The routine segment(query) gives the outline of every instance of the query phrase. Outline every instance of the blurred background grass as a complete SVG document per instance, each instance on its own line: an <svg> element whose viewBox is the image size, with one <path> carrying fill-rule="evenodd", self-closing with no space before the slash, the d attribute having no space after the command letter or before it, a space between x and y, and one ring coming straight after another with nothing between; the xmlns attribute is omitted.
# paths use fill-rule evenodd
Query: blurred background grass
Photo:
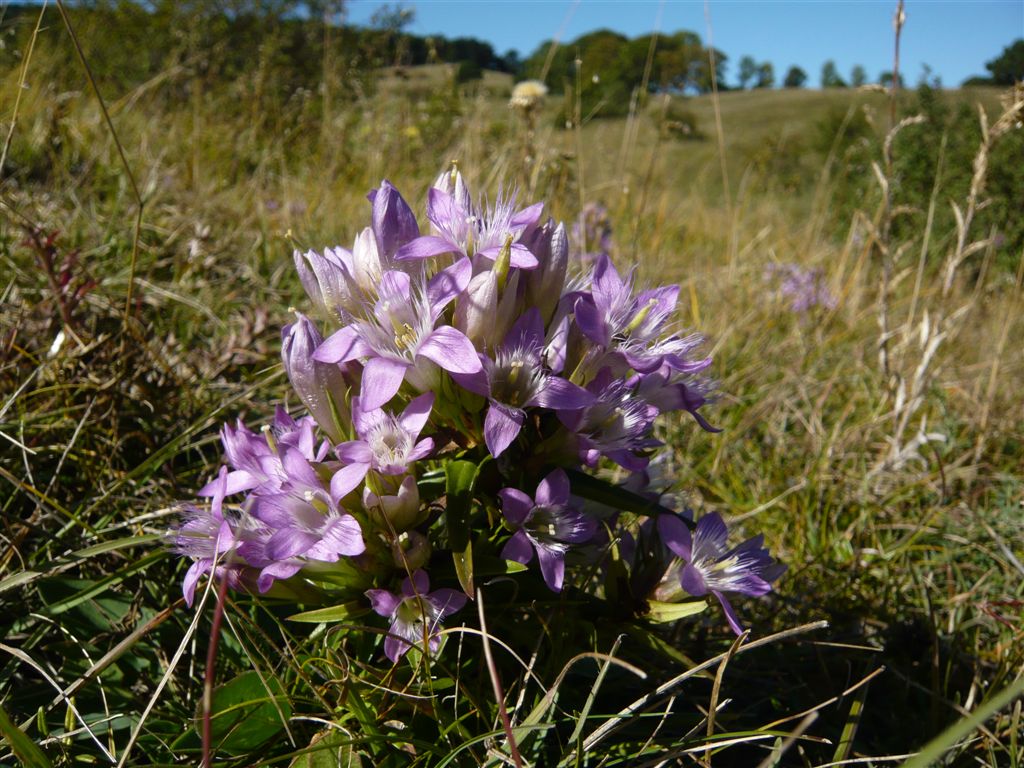
<svg viewBox="0 0 1024 768"><path fill-rule="evenodd" d="M182 565L158 544L179 500L191 498L217 464L216 425L226 419L265 417L282 395L278 329L305 300L291 267L290 249L350 243L367 221L366 191L388 176L421 212L426 185L453 159L484 193L512 184L569 223L591 202L607 206L617 264L637 267L642 281L682 284L682 322L710 337L721 396L710 417L725 432L713 437L678 421L664 429L672 456L658 471L697 511L716 510L766 535L772 551L791 566L774 599L745 607L756 635L826 618L829 629L736 657L724 677L719 733L774 733L772 724L826 702L803 740L778 760L801 766L912 752L1020 675L1022 602L1024 314L1020 308L1024 178L1019 102L1001 134L992 129L1016 98L992 88L904 90L895 103L897 117L924 118L891 134L890 94L867 90L763 90L689 96L632 89L623 108L585 112L570 83L529 124L507 106L514 75L489 71L465 82L460 64L393 66L393 38L359 38L322 24L215 27L75 10L72 19L117 133L112 133L56 10L35 8L5 17L1 89L6 143L0 175L0 475L4 546L0 558L4 640L0 679L3 707L57 765L117 761L143 765L197 760L194 722L208 625L186 636L192 616L177 599ZM389 740L389 701L351 683L325 684L295 650L307 627L283 622L243 599L231 609L240 618L222 645L220 676L263 665L287 681L294 711L334 721L369 743ZM951 765L1020 765L1020 701L956 743L944 760ZM710 623L684 623L651 636L674 650L657 662L624 644L657 681L673 675L684 657L699 660L729 648L729 635ZM764 273L774 263L821 269L837 307L795 314ZM296 720L292 736L230 758L239 766L284 759L321 727ZM472 748L456 754L454 743L413 747L375 763L482 761ZM695 718L713 697L709 681L693 679L681 707ZM627 735L604 753L626 765L654 758ZM753 765L768 753L742 746L715 754L715 764ZM610 713L631 701L626 682L599 702ZM368 697L371 713L350 723L351 695ZM584 705L567 692L558 717L569 723ZM327 644L331 664L349 665L335 639ZM154 707L129 754L127 742L153 700ZM553 652L548 685L566 662ZM843 691L882 668L857 694Z"/></svg>

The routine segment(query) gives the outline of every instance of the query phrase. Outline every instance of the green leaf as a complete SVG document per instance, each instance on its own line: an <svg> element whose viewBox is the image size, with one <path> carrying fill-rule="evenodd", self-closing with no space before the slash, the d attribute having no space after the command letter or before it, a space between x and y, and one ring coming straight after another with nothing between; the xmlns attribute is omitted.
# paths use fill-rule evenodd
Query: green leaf
<svg viewBox="0 0 1024 768"><path fill-rule="evenodd" d="M25 768L51 768L51 764L47 757L29 737L11 721L5 710L0 705L0 730L14 754Z"/></svg>
<svg viewBox="0 0 1024 768"><path fill-rule="evenodd" d="M473 501L473 489L479 470L479 466L469 461L459 460L448 463L446 470L446 505L445 518L450 547L453 553L454 563L459 582L466 594L472 598L474 594L472 548L469 519Z"/></svg>
<svg viewBox="0 0 1024 768"><path fill-rule="evenodd" d="M255 670L251 670L216 688L213 692L211 710L211 729L213 744L216 750L236 754L245 753L259 746L281 731L292 712L291 703L280 681L273 677L262 679ZM202 726L202 710L201 703L197 713L196 729L200 730Z"/></svg>
<svg viewBox="0 0 1024 768"><path fill-rule="evenodd" d="M655 601L649 601L649 613L646 617L653 621L663 623L672 622L682 618L694 615L701 612L707 608L707 601L692 601L677 603L667 603Z"/></svg>
<svg viewBox="0 0 1024 768"><path fill-rule="evenodd" d="M635 493L607 481L576 470L568 470L572 493L579 497L600 503L619 510L652 516L658 514L676 514L674 511Z"/></svg>
<svg viewBox="0 0 1024 768"><path fill-rule="evenodd" d="M343 621L364 615L370 611L359 600L353 600L338 605L302 612L288 617L287 620L306 623L322 623Z"/></svg>
<svg viewBox="0 0 1024 768"><path fill-rule="evenodd" d="M352 743L352 737L341 731L330 729L314 735L304 753L299 755L289 764L290 768L360 768L364 765L361 755L353 750Z"/></svg>

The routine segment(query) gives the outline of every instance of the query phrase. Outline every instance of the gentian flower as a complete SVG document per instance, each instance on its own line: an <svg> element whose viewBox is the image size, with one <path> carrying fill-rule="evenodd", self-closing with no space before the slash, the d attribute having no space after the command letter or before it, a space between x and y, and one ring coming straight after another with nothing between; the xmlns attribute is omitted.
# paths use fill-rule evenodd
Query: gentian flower
<svg viewBox="0 0 1024 768"><path fill-rule="evenodd" d="M528 310L514 325L497 351L493 360L483 355L483 373L475 376L455 376L456 381L468 390L487 397L489 405L484 424L484 438L488 449L494 457L500 456L517 437L525 421L525 408L534 406L562 410L581 409L593 401L592 394L563 378L553 375L543 363L544 329L539 310L535 307Z"/></svg>
<svg viewBox="0 0 1024 768"><path fill-rule="evenodd" d="M571 432L575 433L579 442L580 458L589 466L596 466L599 457L603 455L630 471L639 472L647 466L648 460L635 454L662 444L650 436L659 409L646 401L626 382L614 376L609 368L603 368L586 388L596 399L585 408L558 412L559 418Z"/></svg>
<svg viewBox="0 0 1024 768"><path fill-rule="evenodd" d="M395 664L412 646L421 646L426 641L431 652L436 652L440 645L439 625L444 619L461 609L466 603L466 595L451 589L439 589L431 593L428 574L421 570L416 570L411 577L404 580L398 594L382 589L367 590L366 594L374 611L379 615L392 620L384 646L385 655Z"/></svg>
<svg viewBox="0 0 1024 768"><path fill-rule="evenodd" d="M736 634L742 634L743 628L725 593L735 593L751 596L761 596L771 591L771 583L786 570L786 566L775 563L763 545L763 535L759 535L727 550L727 527L719 514L711 513L701 517L692 533L681 518L666 514L658 517L658 530L666 546L686 563L679 571L679 580L682 587L689 594L699 598L712 593L722 605L729 625Z"/></svg>
<svg viewBox="0 0 1024 768"><path fill-rule="evenodd" d="M424 289L413 285L409 275L398 271L387 271L382 279L378 298L366 319L359 319L330 336L314 353L313 359L327 363L342 363L359 358L365 358L360 394L363 409L379 408L393 397L406 379L420 391L432 390L437 384L437 366L454 374L472 374L481 371L481 364L472 343L464 334L449 325L435 326L445 307L468 284L470 267L465 259L434 276Z"/></svg>
<svg viewBox="0 0 1024 768"><path fill-rule="evenodd" d="M191 607L198 581L203 575L213 572L216 579L228 579L229 587L239 589L243 571L259 563L261 551L267 535L266 529L258 522L248 517L232 522L225 517L223 504L227 488L227 468L222 466L217 479L210 484L212 499L210 505L204 508L188 505L183 508L187 519L173 532L173 546L178 553L194 560L183 580L182 591L187 605ZM250 563L246 555L257 562Z"/></svg>
<svg viewBox="0 0 1024 768"><path fill-rule="evenodd" d="M444 254L455 254L495 261L504 245L510 246L510 266L523 269L532 269L538 267L538 260L520 240L539 220L543 207L541 202L516 212L514 196L507 198L500 195L495 202L483 215L479 215L469 201L469 195L457 171L455 185L454 195L435 186L428 191L427 216L436 234L417 237L399 250L395 259L424 259ZM474 258L475 266L480 261Z"/></svg>
<svg viewBox="0 0 1024 768"><path fill-rule="evenodd" d="M555 592L561 591L564 579L565 555L571 545L587 542L594 536L597 522L569 506L569 480L564 471L559 469L553 471L539 483L533 498L518 489L504 488L499 493L503 514L508 522L516 531L503 548L501 556L505 559L525 564L530 562L536 552L545 583Z"/></svg>
<svg viewBox="0 0 1024 768"><path fill-rule="evenodd" d="M358 555L366 550L359 523L340 506L340 499L357 485L332 483L330 493L325 489L319 474L297 449L289 449L281 460L287 474L281 492L251 497L251 513L272 531L266 543L265 552L268 562L262 568L258 584L260 591L266 591L274 580L288 578L301 570L306 559L334 563L342 556Z"/></svg>
<svg viewBox="0 0 1024 768"><path fill-rule="evenodd" d="M353 422L360 440L350 441L337 446L335 450L336 456L348 465L335 475L335 480L348 484L356 475L360 482L370 469L384 475L402 475L408 471L408 465L428 455L434 448L433 438L418 439L419 435L429 418L434 400L434 393L427 393L412 400L400 416L396 417L379 409L363 410L359 397L353 400Z"/></svg>
<svg viewBox="0 0 1024 768"><path fill-rule="evenodd" d="M575 305L575 318L580 329L588 338L603 349L618 354L636 371L646 373L667 364L674 370L693 374L709 366L711 359L690 360L690 354L704 341L700 335L694 334L681 338L675 335L665 336L675 310L679 289L674 285L643 291L632 297L632 277L624 281L607 255L602 255L595 264L590 295L580 298Z"/></svg>
<svg viewBox="0 0 1024 768"><path fill-rule="evenodd" d="M221 439L228 462L234 469L227 474L225 495L232 495L240 492L254 490L264 493L279 491L286 476L279 453L281 449L296 448L302 456L311 461L322 461L329 449L329 445L325 440L317 447L315 441L313 418L306 417L295 421L279 406L272 425L264 427L260 434L248 429L239 418L234 428L229 423L222 426ZM214 483L210 483L198 491L199 496L214 496Z"/></svg>

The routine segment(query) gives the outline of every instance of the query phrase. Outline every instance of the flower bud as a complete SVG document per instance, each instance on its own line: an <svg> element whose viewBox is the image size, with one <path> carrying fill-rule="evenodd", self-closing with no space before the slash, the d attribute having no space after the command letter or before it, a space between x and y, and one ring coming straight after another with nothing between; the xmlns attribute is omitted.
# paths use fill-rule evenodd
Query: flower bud
<svg viewBox="0 0 1024 768"><path fill-rule="evenodd" d="M421 512L419 492L415 480L412 476L407 476L398 488L396 495L378 495L366 487L363 493L363 506L370 514L375 524L386 530L391 527L397 532L403 532L413 527L423 520L424 516Z"/></svg>
<svg viewBox="0 0 1024 768"><path fill-rule="evenodd" d="M527 304L538 307L545 322L550 319L563 292L569 256L569 246L567 234L563 224L559 223L555 228L550 220L539 229L530 247L540 263L538 268L529 273L527 280Z"/></svg>
<svg viewBox="0 0 1024 768"><path fill-rule="evenodd" d="M303 286L312 303L320 310L326 313L336 313L339 309L348 308L351 303L353 286L351 271L351 254L340 248L326 250L323 254L311 250L304 253L297 250L293 253L296 268Z"/></svg>
<svg viewBox="0 0 1024 768"><path fill-rule="evenodd" d="M414 530L402 532L393 542L391 549L396 567L410 572L423 566L428 562L432 549L431 545L427 537Z"/></svg>
<svg viewBox="0 0 1024 768"><path fill-rule="evenodd" d="M489 270L479 274L472 278L466 291L459 299L454 315L454 326L465 334L477 347L481 347L486 339L491 337L489 331L493 328L498 305L498 280L495 271Z"/></svg>
<svg viewBox="0 0 1024 768"><path fill-rule="evenodd" d="M376 237L381 256L389 260L401 246L419 236L420 232L414 213L396 189L388 180L383 180L379 189L372 191L368 197L372 204L372 214L373 232Z"/></svg>
<svg viewBox="0 0 1024 768"><path fill-rule="evenodd" d="M297 321L282 328L282 357L288 377L294 389L317 423L334 444L344 441L348 425L345 415L350 413L345 403L348 389L342 370L338 365L323 363L313 360L313 353L323 340L313 323L297 311Z"/></svg>

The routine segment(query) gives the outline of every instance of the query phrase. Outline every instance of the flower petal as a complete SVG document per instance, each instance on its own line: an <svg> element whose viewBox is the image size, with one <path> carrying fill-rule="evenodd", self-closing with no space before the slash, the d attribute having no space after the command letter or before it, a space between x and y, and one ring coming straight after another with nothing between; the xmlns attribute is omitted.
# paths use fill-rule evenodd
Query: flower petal
<svg viewBox="0 0 1024 768"><path fill-rule="evenodd" d="M420 346L417 352L417 356L423 356L450 372L464 374L473 374L481 370L482 366L476 350L471 341L461 332L450 326L441 326L433 331Z"/></svg>
<svg viewBox="0 0 1024 768"><path fill-rule="evenodd" d="M514 525L521 526L525 522L534 506L534 501L526 494L518 489L512 488L504 488L499 491L498 495L502 503L502 511L506 519Z"/></svg>
<svg viewBox="0 0 1024 768"><path fill-rule="evenodd" d="M560 377L554 376L548 376L545 380L542 388L527 404L532 405L538 405L542 407L560 410L576 410L584 408L592 404L595 400L595 396L586 390Z"/></svg>
<svg viewBox="0 0 1024 768"><path fill-rule="evenodd" d="M556 469L543 478L538 485L535 495L536 505L543 506L564 505L568 503L570 490L570 483L567 475L562 469Z"/></svg>
<svg viewBox="0 0 1024 768"><path fill-rule="evenodd" d="M370 601L372 609L379 615L383 617L391 617L396 611L401 600L400 597L384 589L370 589L364 593Z"/></svg>
<svg viewBox="0 0 1024 768"><path fill-rule="evenodd" d="M399 423L405 431L413 435L419 435L429 419L436 396L432 392L428 392L411 400L399 418Z"/></svg>
<svg viewBox="0 0 1024 768"><path fill-rule="evenodd" d="M491 400L485 420L484 427L485 442L490 453L496 458L502 454L517 437L525 420L525 413L521 410L509 407Z"/></svg>
<svg viewBox="0 0 1024 768"><path fill-rule="evenodd" d="M335 363L346 362L361 357L366 357L372 354L372 350L362 338L355 326L350 325L343 328L333 334L317 347L313 354L313 359L320 362L329 363Z"/></svg>
<svg viewBox="0 0 1024 768"><path fill-rule="evenodd" d="M409 364L404 362L382 357L370 358L364 366L360 394L362 407L368 410L378 408L388 402L398 391L405 377Z"/></svg>
<svg viewBox="0 0 1024 768"><path fill-rule="evenodd" d="M525 531L519 530L510 538L501 551L501 557L506 560L509 560L523 564L527 564L533 559L534 549Z"/></svg>
<svg viewBox="0 0 1024 768"><path fill-rule="evenodd" d="M370 468L370 461L364 463L353 463L341 468L332 476L330 484L330 498L336 504L343 498L354 490L362 482Z"/></svg>
<svg viewBox="0 0 1024 768"><path fill-rule="evenodd" d="M537 554L542 574L549 588L556 592L560 592L563 586L565 565L564 556L560 551L552 550L542 545L537 547Z"/></svg>
<svg viewBox="0 0 1024 768"><path fill-rule="evenodd" d="M657 526L660 537L667 547L675 554L687 562L691 561L692 549L692 536L690 530L680 517L669 514L663 514L657 517Z"/></svg>
<svg viewBox="0 0 1024 768"><path fill-rule="evenodd" d="M448 253L461 253L461 248L456 244L439 236L427 235L416 238L403 246L396 252L395 261L414 260L421 260Z"/></svg>

